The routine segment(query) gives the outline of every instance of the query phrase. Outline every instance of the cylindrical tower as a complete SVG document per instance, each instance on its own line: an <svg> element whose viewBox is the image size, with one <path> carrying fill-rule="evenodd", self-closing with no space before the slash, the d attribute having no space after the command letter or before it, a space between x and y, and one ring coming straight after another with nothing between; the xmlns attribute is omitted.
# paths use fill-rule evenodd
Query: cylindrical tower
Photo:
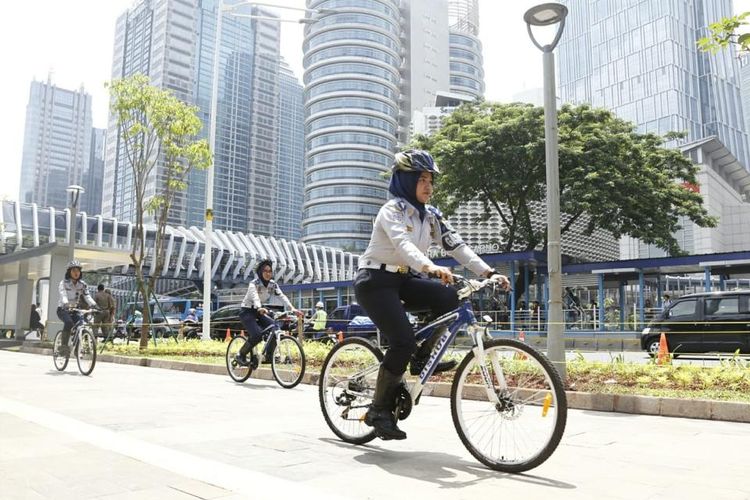
<svg viewBox="0 0 750 500"><path fill-rule="evenodd" d="M478 0L449 0L448 7L448 12L450 31L450 91L468 95L475 98L484 96L484 74L481 42L478 37L479 29Z"/></svg>
<svg viewBox="0 0 750 500"><path fill-rule="evenodd" d="M387 183L381 175L390 166L397 142L402 61L402 22L397 0L307 0L307 8L336 10L305 27L304 58L306 162L305 197L303 208L303 242L327 245L354 251L364 251L369 241L374 217L387 197Z"/></svg>

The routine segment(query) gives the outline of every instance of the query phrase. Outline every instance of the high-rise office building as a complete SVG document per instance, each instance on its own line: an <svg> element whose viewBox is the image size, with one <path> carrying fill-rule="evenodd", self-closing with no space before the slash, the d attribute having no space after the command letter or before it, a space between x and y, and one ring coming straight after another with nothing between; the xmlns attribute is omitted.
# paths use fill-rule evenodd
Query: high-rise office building
<svg viewBox="0 0 750 500"><path fill-rule="evenodd" d="M106 136L106 129L93 128L91 132L91 141L89 161L81 183L85 190L85 194L82 198L80 210L92 215L96 215L101 214L103 177L104 173L104 156Z"/></svg>
<svg viewBox="0 0 750 500"><path fill-rule="evenodd" d="M484 78L482 48L481 42L478 37L479 33L479 17L478 0L449 0L448 5L448 19L450 30L449 46L450 62L450 92L467 95L476 99L484 96Z"/></svg>
<svg viewBox="0 0 750 500"><path fill-rule="evenodd" d="M303 88L286 63L282 63L279 75L279 112L278 152L276 182L274 193L276 197L275 208L275 230L272 236L292 240L299 240L301 236L302 209L304 192L304 119Z"/></svg>
<svg viewBox="0 0 750 500"><path fill-rule="evenodd" d="M59 88L49 79L45 82L32 81L30 88L29 100L27 106L19 197L20 201L62 209L68 206L66 187L73 184L81 185L83 174L89 162L92 124L91 97L82 88L76 91Z"/></svg>
<svg viewBox="0 0 750 500"><path fill-rule="evenodd" d="M570 11L559 49L559 83L562 102L587 103L612 110L619 116L636 124L640 132L666 133L672 131L688 133L685 139L670 142L668 146L691 144L715 136L736 161L746 169L750 168L747 136L740 95L740 74L733 47L711 54L698 51L696 41L706 35L709 24L732 14L732 0L698 0L675 2L646 2L631 0L611 3L588 0L564 0ZM664 257L665 251L624 236L620 242L620 258ZM685 229L675 234L685 251L692 252L698 247L690 243L695 227L686 219L680 222Z"/></svg>
<svg viewBox="0 0 750 500"><path fill-rule="evenodd" d="M275 232L275 189L277 172L279 77L279 24L274 13L256 6L248 5L233 9L234 13L254 18L235 16L225 12L222 22L216 137L214 156L214 228L268 235ZM216 0L143 0L117 20L113 78L120 78L141 72L148 75L153 85L173 91L181 100L199 106L199 116L204 124L202 135L208 137L211 106L217 4ZM134 216L132 175L124 157L114 121L110 117L106 163L104 212L124 220L132 220ZM189 188L176 199L170 214L169 223L189 226L204 225L206 171L192 171L188 179ZM154 193L159 179L157 171L148 188L147 193Z"/></svg>
<svg viewBox="0 0 750 500"><path fill-rule="evenodd" d="M306 0L310 9L334 9L334 13L316 14L317 21L305 27L304 64L306 135L306 179L303 230L303 241L361 251L368 245L374 216L387 198L387 182L383 175L390 165L396 148L408 141L412 113L435 104L439 92L453 92L474 98L481 95L484 89L481 50L478 38L478 13L476 0Z"/></svg>
<svg viewBox="0 0 750 500"><path fill-rule="evenodd" d="M640 131L663 134L670 131L688 132L684 143L716 135L743 165L748 168L748 139L741 114L738 65L733 48L710 54L699 51L696 45L697 39L707 35L707 25L732 14L732 0L699 0L668 2L626 0L615 2L605 2L590 0L561 0L571 9L559 47L559 94L563 102L586 103L612 110L620 117L635 123Z"/></svg>
<svg viewBox="0 0 750 500"><path fill-rule="evenodd" d="M268 19L262 20L225 14L222 21L221 51L214 173L214 228L266 235L274 234L275 208L274 192L277 167L278 121L280 41L279 23ZM200 0L198 28L195 93L206 138L210 116L211 94L214 55L216 12L216 2L212 0ZM188 202L188 225L202 226L205 207L205 172L195 172L191 176L191 186L199 186ZM273 13L253 6L232 9L237 14L271 18L276 17Z"/></svg>
<svg viewBox="0 0 750 500"><path fill-rule="evenodd" d="M197 7L198 0L143 0L122 14L116 21L112 73L112 80L128 77L138 73L147 75L154 86L171 90L177 97L186 102L192 102L196 45ZM125 146L119 133L115 115L110 114L108 126L102 205L103 214L123 220L135 220L135 195L132 169L127 161ZM186 195L182 194L175 199L168 222L175 224L187 224ZM154 174L147 180L146 195L155 194L158 183L163 181L163 169L158 163ZM190 192L201 192L195 186L191 186Z"/></svg>

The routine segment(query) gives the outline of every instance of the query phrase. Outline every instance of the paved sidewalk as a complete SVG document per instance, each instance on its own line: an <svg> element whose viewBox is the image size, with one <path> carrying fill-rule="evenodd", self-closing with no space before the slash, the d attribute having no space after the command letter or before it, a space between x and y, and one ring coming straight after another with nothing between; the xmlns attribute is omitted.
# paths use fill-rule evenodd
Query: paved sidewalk
<svg viewBox="0 0 750 500"><path fill-rule="evenodd" d="M251 379L241 386L222 376L99 363L91 377L81 377L73 364L65 373L55 372L50 357L0 351L0 498L65 498L150 499L175 498L272 498L439 499L514 498L639 499L643 498L708 499L750 499L746 470L750 433L748 424L571 410L568 427L560 447L547 463L525 475L506 475L487 470L467 453L454 431L447 399L426 397L402 426L410 436L403 442L374 441L368 446L351 446L337 440L324 423L318 404L316 386L303 386L285 391L272 382Z"/></svg>

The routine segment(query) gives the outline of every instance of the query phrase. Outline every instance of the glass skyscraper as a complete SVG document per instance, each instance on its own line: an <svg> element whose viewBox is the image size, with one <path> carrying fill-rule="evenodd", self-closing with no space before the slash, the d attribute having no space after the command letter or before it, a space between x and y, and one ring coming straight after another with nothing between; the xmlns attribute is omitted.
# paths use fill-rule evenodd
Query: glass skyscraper
<svg viewBox="0 0 750 500"><path fill-rule="evenodd" d="M276 206L275 193L279 142L279 25L273 12L248 4L232 10L238 14L261 16L266 19L249 18L224 14L222 24L216 140L214 155L214 228L266 235L275 234ZM202 133L207 139L210 117L217 0L143 0L120 17L116 28L113 78L121 78L137 73L147 74L153 85L172 90L182 101L197 105L204 127ZM111 116L107 152L104 213L125 220L134 220L133 185L129 166L124 159L115 124ZM188 189L176 198L170 214L169 224L202 227L204 223L206 171L191 171L188 180ZM148 194L156 191L158 174L149 181Z"/></svg>
<svg viewBox="0 0 750 500"><path fill-rule="evenodd" d="M104 173L104 152L106 137L106 129L93 128L91 132L91 141L89 162L83 176L81 185L85 188L85 193L82 198L80 210L92 215L96 215L101 214L103 177Z"/></svg>
<svg viewBox="0 0 750 500"><path fill-rule="evenodd" d="M448 20L450 28L450 88L451 92L467 95L477 98L484 96L484 74L481 42L478 37L479 33L479 17L478 0L450 0L448 4Z"/></svg>
<svg viewBox="0 0 750 500"><path fill-rule="evenodd" d="M268 235L274 234L275 208L274 188L277 167L279 70L279 22L236 17L225 13L222 23L222 32L214 178L214 228ZM200 1L196 62L195 102L199 107L206 137L208 137L216 18L216 2L212 0ZM196 172L191 175L191 188L200 186L190 198L188 208L188 225L202 226L205 207L205 172ZM270 17L275 17L271 12L248 6L232 10L241 14Z"/></svg>
<svg viewBox="0 0 750 500"><path fill-rule="evenodd" d="M400 114L404 112L399 105L403 59L402 22L398 0L307 0L308 9L336 9L338 13L326 15L316 22L305 27L304 51L305 115L307 158L303 237L305 242L361 251L366 247L372 228L372 221L387 196L387 184L382 175L391 163L396 148Z"/></svg>
<svg viewBox="0 0 750 500"><path fill-rule="evenodd" d="M412 112L434 105L439 93L451 92L472 98L480 97L484 90L481 48L477 35L477 0L306 0L310 9L332 9L337 12L314 16L319 19L305 28L304 59L306 158L306 179L303 230L303 241L358 251L364 250L369 242L374 217L388 196L387 182L382 174L389 168L396 148L408 142Z"/></svg>
<svg viewBox="0 0 750 500"><path fill-rule="evenodd" d="M279 75L279 132L276 182L274 193L276 197L275 210L275 232L273 236L290 240L299 240L301 236L302 210L304 191L304 120L303 87L286 63L282 62Z"/></svg>
<svg viewBox="0 0 750 500"><path fill-rule="evenodd" d="M89 164L92 125L91 96L82 89L75 91L59 88L49 80L45 82L32 81L27 106L19 197L19 201L60 209L66 209L68 205L66 187L72 184L81 185L84 172Z"/></svg>
<svg viewBox="0 0 750 500"><path fill-rule="evenodd" d="M699 52L695 42L707 34L707 25L732 14L732 0L687 0L665 1L621 0L614 2L587 0L563 0L570 11L559 49L559 94L563 102L586 103L612 110L620 117L635 123L640 131L663 134L670 131L687 131L685 143L716 135L744 166L748 169L748 139L741 111L739 71L733 48L713 54Z"/></svg>
<svg viewBox="0 0 750 500"><path fill-rule="evenodd" d="M152 85L171 90L177 97L186 102L192 102L193 94L196 17L197 0L143 0L120 16L116 22L112 72L112 79L120 79L139 73L149 76ZM136 203L132 170L126 159L124 145L119 134L115 116L110 114L108 123L102 205L103 215L113 216L121 220L134 221ZM176 197L170 212L169 223L185 225L187 221L186 199L187 195L183 193ZM147 180L146 195L155 194L157 183L163 179L161 168L158 164L154 174ZM145 221L150 222L148 213ZM196 192L194 185L190 192Z"/></svg>

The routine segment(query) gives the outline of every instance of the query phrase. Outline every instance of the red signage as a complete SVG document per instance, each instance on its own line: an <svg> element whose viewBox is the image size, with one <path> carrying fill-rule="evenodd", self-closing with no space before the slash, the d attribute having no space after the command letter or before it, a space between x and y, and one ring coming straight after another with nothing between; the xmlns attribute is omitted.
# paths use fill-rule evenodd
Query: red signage
<svg viewBox="0 0 750 500"><path fill-rule="evenodd" d="M700 186L697 184L686 181L684 181L681 185L682 185L682 187L688 190L696 193L700 193Z"/></svg>

